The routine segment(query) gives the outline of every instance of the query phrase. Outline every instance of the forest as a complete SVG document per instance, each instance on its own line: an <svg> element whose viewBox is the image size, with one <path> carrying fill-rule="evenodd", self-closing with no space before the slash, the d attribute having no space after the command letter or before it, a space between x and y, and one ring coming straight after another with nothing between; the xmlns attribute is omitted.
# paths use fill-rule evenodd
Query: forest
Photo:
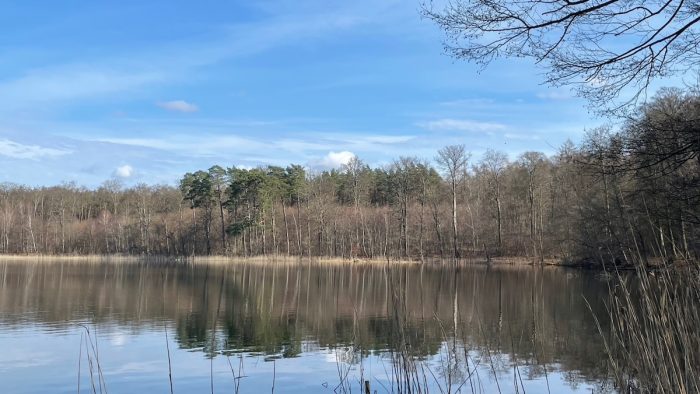
<svg viewBox="0 0 700 394"><path fill-rule="evenodd" d="M52 187L30 187L9 183L0 184L0 253L64 255L108 254L185 256L214 255L241 256L278 255L387 259L470 258L485 260L498 256L523 257L539 263L546 259L591 264L697 260L700 249L700 96L695 90L664 89L619 125L588 130L579 144L565 143L551 157L539 152L525 152L514 158L492 149L475 158L463 145L450 145L439 150L434 158L399 157L386 166L372 168L357 157L338 169L314 172L294 163L286 167L266 166L249 169L217 165L183 175L178 185L139 185L128 187L113 179L92 190L70 183Z"/></svg>

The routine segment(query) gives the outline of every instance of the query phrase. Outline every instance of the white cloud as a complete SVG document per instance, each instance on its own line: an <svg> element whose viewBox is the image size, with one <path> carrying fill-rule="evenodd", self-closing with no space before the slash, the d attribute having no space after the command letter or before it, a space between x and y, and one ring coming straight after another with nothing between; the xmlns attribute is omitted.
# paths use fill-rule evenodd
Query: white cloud
<svg viewBox="0 0 700 394"><path fill-rule="evenodd" d="M37 145L25 145L6 139L0 139L0 155L18 159L24 159L37 160L44 157L55 157L69 154L73 152L68 150L42 147Z"/></svg>
<svg viewBox="0 0 700 394"><path fill-rule="evenodd" d="M482 122L470 120L444 118L419 124L419 126L431 131L452 131L483 132L489 132L498 131L506 129L506 126L498 123Z"/></svg>
<svg viewBox="0 0 700 394"><path fill-rule="evenodd" d="M129 165L122 165L124 166L117 167L115 171L115 175L122 178L128 178L132 176L134 172L134 168Z"/></svg>
<svg viewBox="0 0 700 394"><path fill-rule="evenodd" d="M357 155L349 151L343 151L337 152L331 151L325 156L321 159L315 162L315 167L318 167L327 169L334 168L338 168L346 164L353 158Z"/></svg>
<svg viewBox="0 0 700 394"><path fill-rule="evenodd" d="M162 102L157 103L158 106L164 109L177 112L190 113L196 112L200 109L195 104L189 103L183 100L176 100L172 101Z"/></svg>

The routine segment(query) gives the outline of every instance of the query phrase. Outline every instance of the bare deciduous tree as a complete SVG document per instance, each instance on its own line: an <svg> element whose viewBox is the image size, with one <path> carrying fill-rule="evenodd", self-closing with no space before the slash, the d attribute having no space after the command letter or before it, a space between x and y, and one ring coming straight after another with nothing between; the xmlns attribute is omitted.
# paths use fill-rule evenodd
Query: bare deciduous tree
<svg viewBox="0 0 700 394"><path fill-rule="evenodd" d="M464 145L450 145L439 150L436 160L443 169L450 183L452 194L452 214L453 236L453 255L456 259L460 257L458 245L457 224L457 186L460 181L464 170L471 155L470 153L466 152Z"/></svg>
<svg viewBox="0 0 700 394"><path fill-rule="evenodd" d="M579 93L601 108L610 109L628 108L643 94L653 79L673 74L682 75L689 70L696 70L700 54L700 2L696 0L527 0L523 1L455 0L439 11L431 3L423 6L424 15L435 22L447 35L445 46L448 54L484 65L499 57L521 57L532 58L547 69L546 83L557 86L566 85L576 87ZM617 103L613 101L624 88L631 91L632 97Z"/></svg>
<svg viewBox="0 0 700 394"><path fill-rule="evenodd" d="M502 176L508 164L507 154L489 149L485 153L481 162L482 167L486 173L489 181L489 185L496 209L497 229L498 244L499 250L502 246L502 226L501 195Z"/></svg>

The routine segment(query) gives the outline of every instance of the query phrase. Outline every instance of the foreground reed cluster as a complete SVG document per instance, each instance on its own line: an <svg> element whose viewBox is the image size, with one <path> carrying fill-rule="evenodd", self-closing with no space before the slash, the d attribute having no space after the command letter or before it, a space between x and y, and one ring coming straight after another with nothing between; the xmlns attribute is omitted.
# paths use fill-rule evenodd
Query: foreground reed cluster
<svg viewBox="0 0 700 394"><path fill-rule="evenodd" d="M665 267L651 272L639 265L634 276L616 273L610 287L609 316L610 330L606 345L614 376L619 387L623 392L636 393L640 392L661 393L700 393L700 336L698 330L700 319L700 272L696 265L686 265L680 268Z"/></svg>

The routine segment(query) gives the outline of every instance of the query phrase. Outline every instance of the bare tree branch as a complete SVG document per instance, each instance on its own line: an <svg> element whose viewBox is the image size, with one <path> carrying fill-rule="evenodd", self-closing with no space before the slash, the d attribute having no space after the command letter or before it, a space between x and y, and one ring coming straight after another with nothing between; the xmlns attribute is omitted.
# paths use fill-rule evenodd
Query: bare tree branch
<svg viewBox="0 0 700 394"><path fill-rule="evenodd" d="M605 111L630 107L644 96L649 85L655 79L696 69L700 51L700 38L698 30L700 19L700 0L528 0L518 1L472 0L453 0L440 10L431 3L423 5L423 15L437 24L446 34L445 49L452 56L486 66L494 59L500 57L528 57L547 68L546 82L554 86L572 86L598 110Z"/></svg>

